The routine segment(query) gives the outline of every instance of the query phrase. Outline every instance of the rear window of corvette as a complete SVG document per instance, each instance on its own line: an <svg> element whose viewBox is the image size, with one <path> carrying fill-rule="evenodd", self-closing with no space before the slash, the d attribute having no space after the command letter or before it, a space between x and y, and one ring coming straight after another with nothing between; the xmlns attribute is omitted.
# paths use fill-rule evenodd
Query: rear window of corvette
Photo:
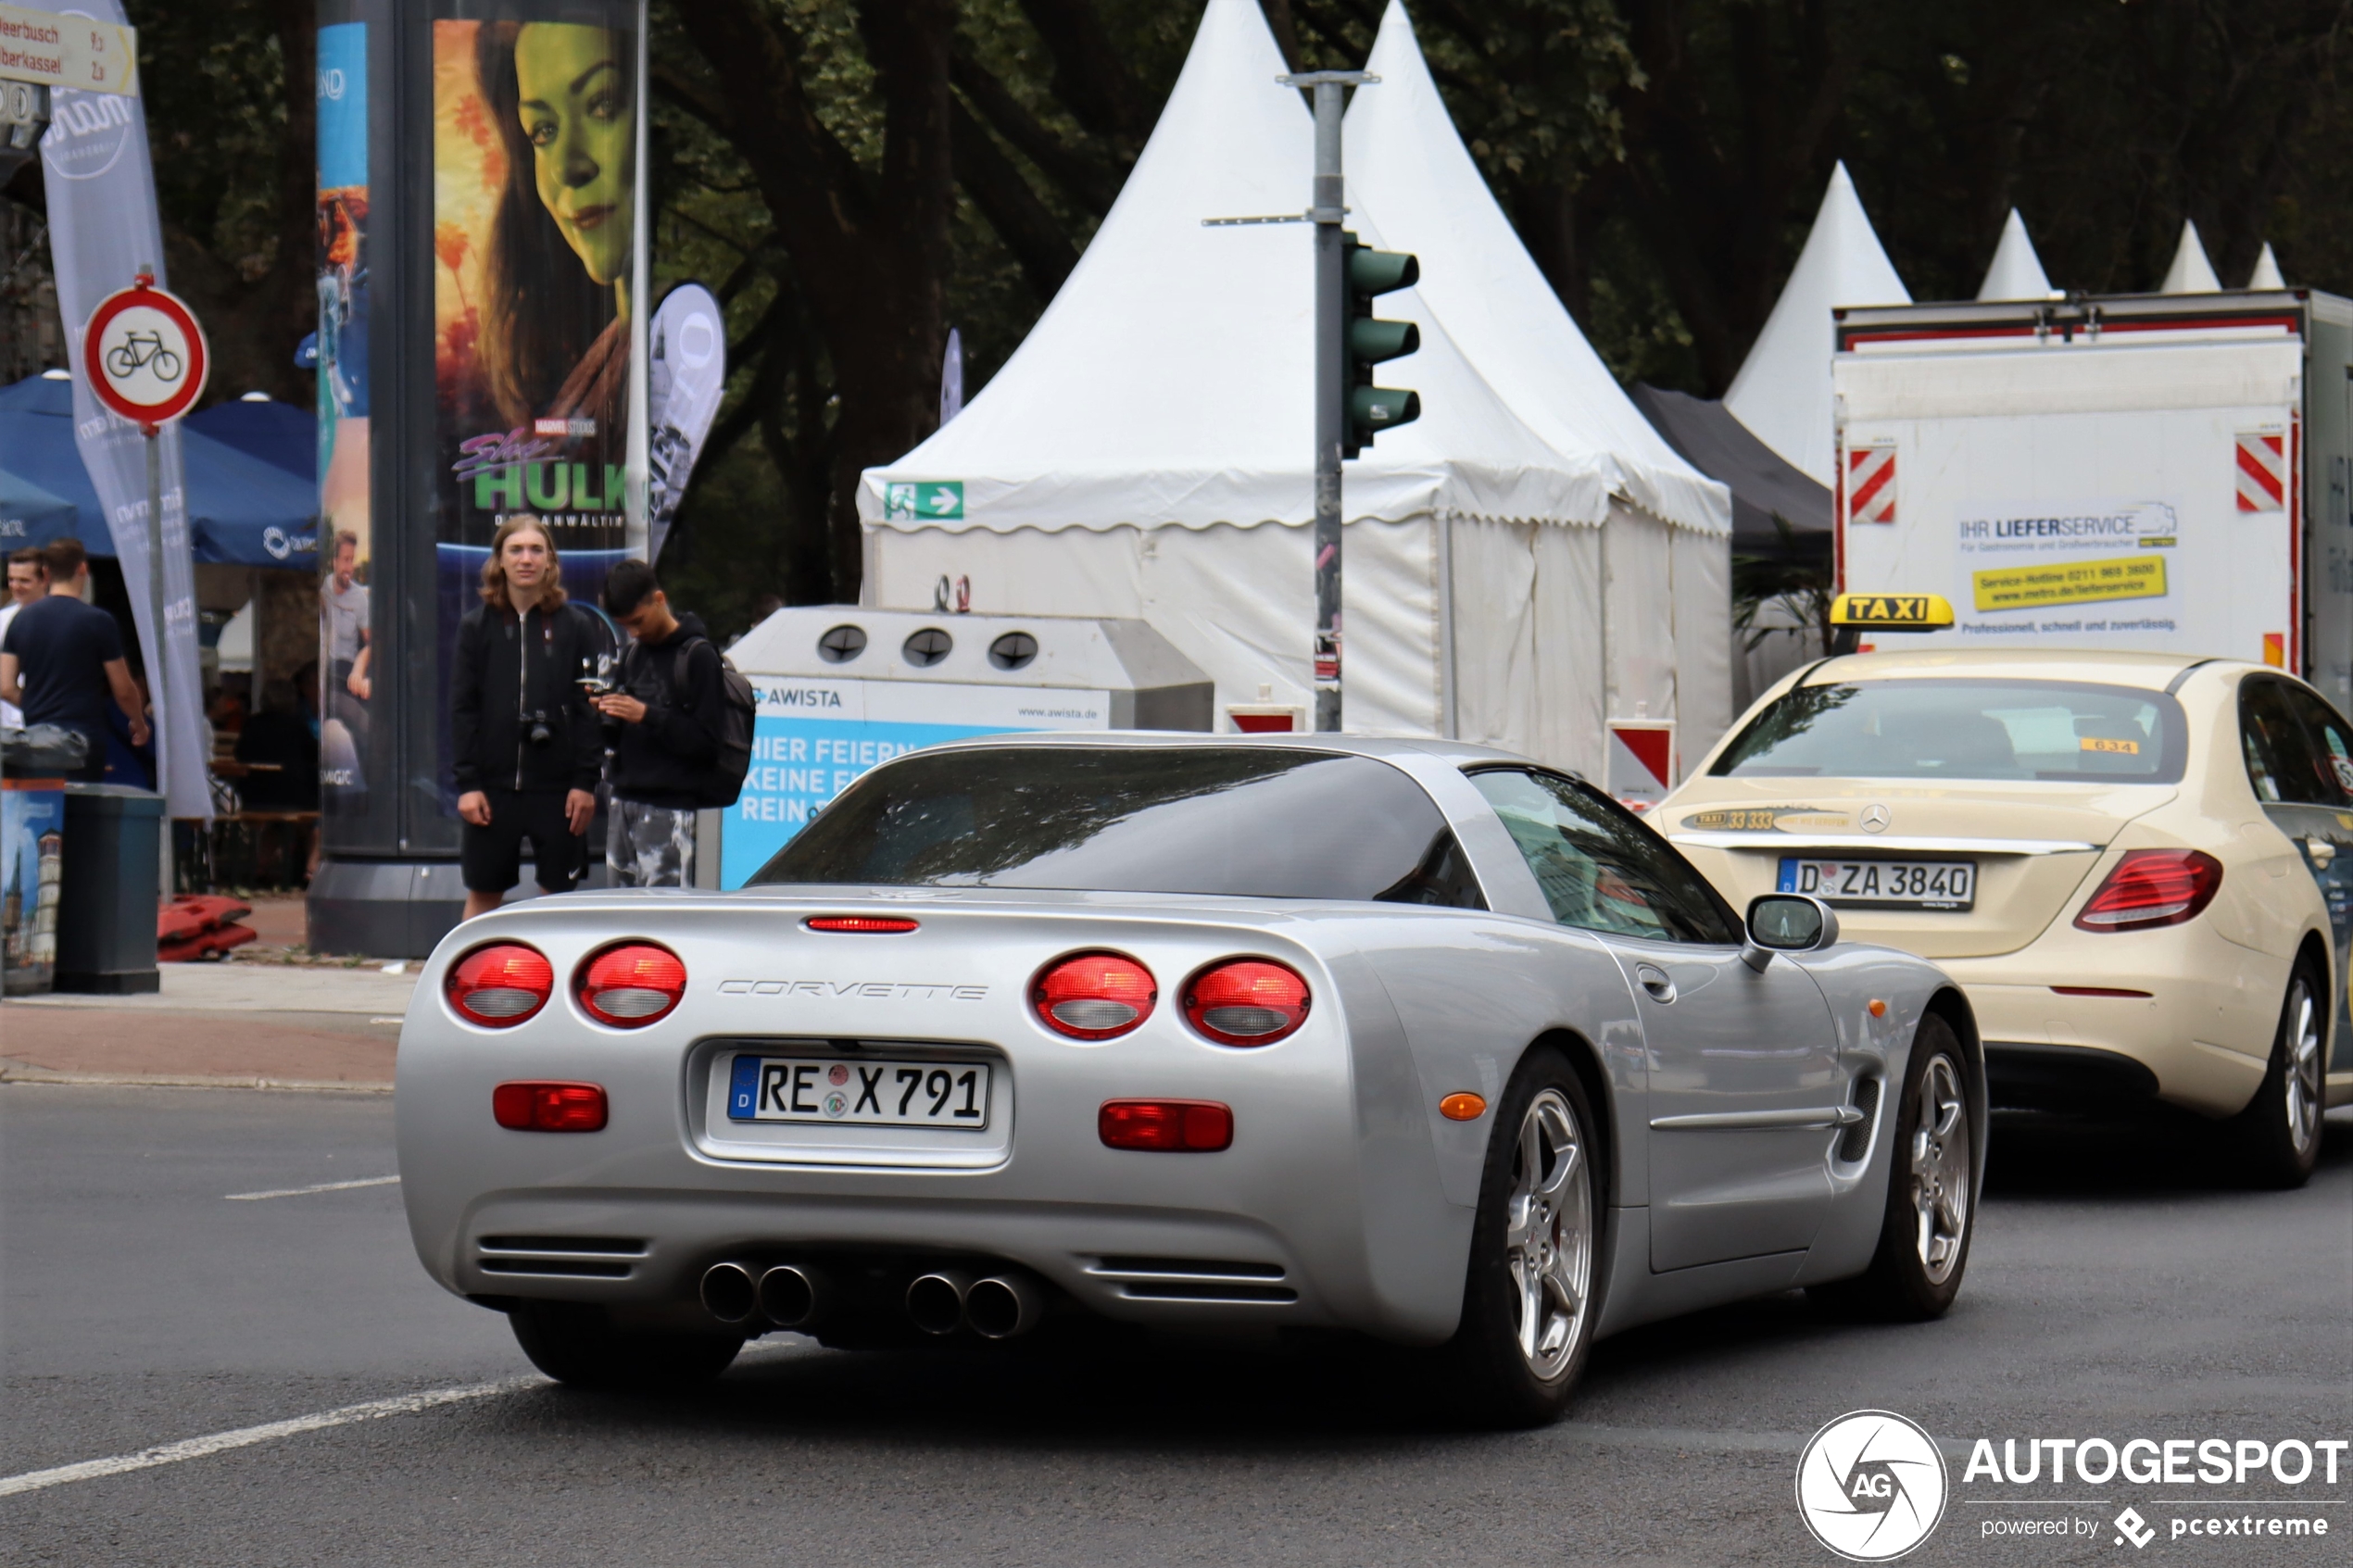
<svg viewBox="0 0 2353 1568"><path fill-rule="evenodd" d="M753 885L814 884L956 885L1405 902L1483 909L1477 880L1435 804L1403 771L1371 758L1260 747L1104 747L1056 746L961 749L912 755L874 770L852 784L750 879Z"/></svg>
<svg viewBox="0 0 2353 1568"><path fill-rule="evenodd" d="M1843 683L1797 687L1757 714L1714 763L1713 777L1829 777L2171 783L2182 777L2187 727L2179 704L2166 694L2133 688L2049 681L1957 678Z"/></svg>

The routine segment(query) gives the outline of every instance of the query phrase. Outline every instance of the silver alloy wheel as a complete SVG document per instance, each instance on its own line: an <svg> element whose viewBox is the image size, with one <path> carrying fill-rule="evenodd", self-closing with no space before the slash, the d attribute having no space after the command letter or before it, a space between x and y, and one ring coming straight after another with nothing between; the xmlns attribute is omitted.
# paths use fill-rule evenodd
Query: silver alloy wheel
<svg viewBox="0 0 2353 1568"><path fill-rule="evenodd" d="M2284 1071L2284 1101L2291 1148L2300 1157L2309 1148L2317 1135L2322 1103L2321 1027L2309 980L2299 974L2292 984L2287 1009L2291 1023Z"/></svg>
<svg viewBox="0 0 2353 1568"><path fill-rule="evenodd" d="M1917 1248L1929 1283L1941 1286L1958 1262L1967 1233L1973 1172L1969 1125L1957 1066L1950 1056L1940 1052L1929 1061L1918 1086L1910 1154L1911 1198L1917 1217Z"/></svg>
<svg viewBox="0 0 2353 1568"><path fill-rule="evenodd" d="M1577 1117L1567 1098L1548 1087L1533 1098L1519 1128L1512 1190L1505 1214L1505 1266L1516 1288L1517 1342L1532 1374L1547 1382L1563 1374L1582 1338L1589 1304L1593 1236L1592 1183Z"/></svg>

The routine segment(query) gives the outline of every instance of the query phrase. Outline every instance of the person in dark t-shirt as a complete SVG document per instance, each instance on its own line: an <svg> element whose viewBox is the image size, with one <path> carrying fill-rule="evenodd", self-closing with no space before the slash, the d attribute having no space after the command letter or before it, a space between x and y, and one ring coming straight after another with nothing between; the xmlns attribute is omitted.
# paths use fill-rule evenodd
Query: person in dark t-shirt
<svg viewBox="0 0 2353 1568"><path fill-rule="evenodd" d="M19 704L28 725L50 724L81 732L88 741L87 762L75 778L81 782L101 782L107 767L106 704L110 696L127 718L133 746L146 745L148 731L142 698L129 672L119 629L111 615L83 601L88 579L87 556L78 540L61 537L44 548L49 572L49 595L21 608L0 640L0 699Z"/></svg>

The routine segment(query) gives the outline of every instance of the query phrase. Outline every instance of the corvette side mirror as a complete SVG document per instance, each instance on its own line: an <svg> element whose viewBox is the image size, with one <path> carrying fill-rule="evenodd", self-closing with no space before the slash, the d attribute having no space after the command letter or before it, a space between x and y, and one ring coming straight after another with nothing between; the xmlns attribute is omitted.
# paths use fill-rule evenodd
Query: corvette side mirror
<svg viewBox="0 0 2353 1568"><path fill-rule="evenodd" d="M1825 949L1839 941L1839 923L1834 911L1822 900L1806 895L1770 894L1758 897L1748 907L1742 959L1754 970L1763 972L1775 952L1803 952Z"/></svg>

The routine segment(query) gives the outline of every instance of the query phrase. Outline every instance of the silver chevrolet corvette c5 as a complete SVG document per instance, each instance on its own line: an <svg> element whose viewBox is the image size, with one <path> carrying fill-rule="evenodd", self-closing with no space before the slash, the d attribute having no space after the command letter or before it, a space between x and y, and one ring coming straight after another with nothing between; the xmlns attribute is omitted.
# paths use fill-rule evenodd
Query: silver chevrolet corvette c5
<svg viewBox="0 0 2353 1568"><path fill-rule="evenodd" d="M1352 1330L1451 1358L1449 1381L1495 1422L1543 1422L1560 1411L1596 1336L1712 1304L1800 1286L1884 1315L1941 1314L1962 1282L1984 1161L1985 1095L1977 1033L1962 994L1926 960L1838 941L1835 915L1811 898L1768 894L1741 920L1663 839L1589 784L1504 753L1447 742L1338 736L1000 735L924 750L877 767L844 791L738 892L598 892L528 901L459 926L427 962L399 1040L396 1107L403 1193L419 1257L446 1288L509 1314L523 1350L550 1376L584 1385L683 1383L718 1374L751 1335L791 1328L842 1348L1019 1335L1061 1314L1182 1329L1249 1325Z"/></svg>

